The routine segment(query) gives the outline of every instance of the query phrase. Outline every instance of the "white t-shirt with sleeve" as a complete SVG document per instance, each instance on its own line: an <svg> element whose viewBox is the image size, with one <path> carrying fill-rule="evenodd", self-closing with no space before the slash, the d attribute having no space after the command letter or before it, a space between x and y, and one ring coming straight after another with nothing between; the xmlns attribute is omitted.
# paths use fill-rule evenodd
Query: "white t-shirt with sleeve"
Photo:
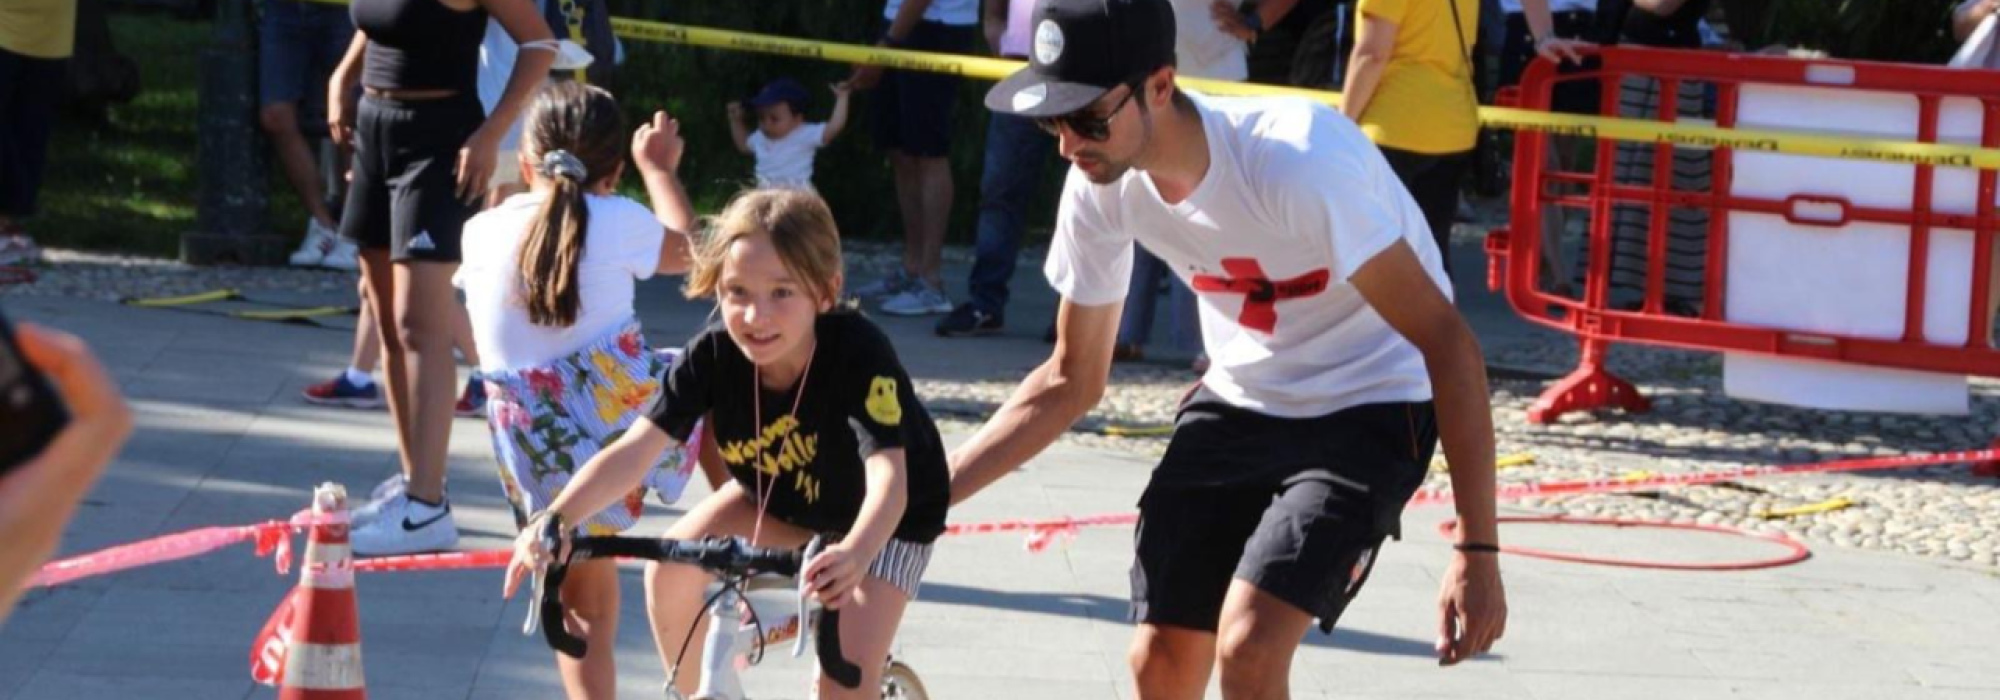
<svg viewBox="0 0 2000 700"><path fill-rule="evenodd" d="M1325 106L1300 98L1210 98L1190 94L1202 122L1211 157L1208 172L1182 203L1166 204L1147 175L1135 169L1114 183L1096 186L1072 167L1063 194L1045 272L1057 292L1079 305L1103 305L1126 296L1135 241L1148 247L1194 290L1199 298L1204 346L1213 363L1202 382L1232 405L1282 417L1313 417L1368 403L1430 400L1432 392L1421 353L1383 320L1347 280L1364 264L1399 240L1410 245L1434 284L1449 298L1452 291L1423 215L1378 150L1352 122Z"/></svg>
<svg viewBox="0 0 2000 700"><path fill-rule="evenodd" d="M1191 77L1238 81L1246 80L1248 76L1247 56L1248 48L1246 43L1222 31L1217 25L1212 15L1213 0L1172 0L1176 23L1175 47L1177 74Z"/></svg>
<svg viewBox="0 0 2000 700"><path fill-rule="evenodd" d="M786 187L810 189L816 153L822 147L825 128L824 123L809 123L798 126L783 138L774 140L765 136L761 130L754 131L746 140L755 158L755 173L759 187Z"/></svg>
<svg viewBox="0 0 2000 700"><path fill-rule="evenodd" d="M590 215L579 272L580 307L576 323L565 329L531 324L526 311L519 268L519 249L540 209L544 195L533 192L516 195L467 221L463 231L462 262L452 282L464 292L483 371L519 370L547 364L591 345L634 319L635 282L651 277L656 270L666 229L645 206L625 197L586 195Z"/></svg>

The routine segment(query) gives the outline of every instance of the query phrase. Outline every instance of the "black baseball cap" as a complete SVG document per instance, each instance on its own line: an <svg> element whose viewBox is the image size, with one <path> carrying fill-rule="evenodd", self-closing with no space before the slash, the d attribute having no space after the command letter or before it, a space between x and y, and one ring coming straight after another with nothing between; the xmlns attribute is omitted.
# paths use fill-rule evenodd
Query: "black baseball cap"
<svg viewBox="0 0 2000 700"><path fill-rule="evenodd" d="M1033 29L1030 63L989 90L984 104L993 111L1029 117L1059 116L1082 109L1118 85L1136 80L1174 62L1175 21L1169 0L1038 0L1032 15Z"/></svg>

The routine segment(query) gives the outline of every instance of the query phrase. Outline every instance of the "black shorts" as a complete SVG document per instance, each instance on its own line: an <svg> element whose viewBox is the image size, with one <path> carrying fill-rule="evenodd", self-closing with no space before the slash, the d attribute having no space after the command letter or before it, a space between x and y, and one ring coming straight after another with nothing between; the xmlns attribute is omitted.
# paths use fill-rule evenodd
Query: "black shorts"
<svg viewBox="0 0 2000 700"><path fill-rule="evenodd" d="M916 70L887 70L873 93L873 134L879 148L921 157L943 157L948 154L953 112L962 79L956 74ZM962 54L971 52L976 33L973 25L958 26L923 20L906 38L902 47L916 51Z"/></svg>
<svg viewBox="0 0 2000 700"><path fill-rule="evenodd" d="M364 249L389 249L392 261L460 262L460 239L464 223L478 211L478 203L458 198L455 171L460 148L486 118L477 96L463 95L437 100L405 101L363 96L358 109L351 183L341 221L341 235Z"/></svg>
<svg viewBox="0 0 2000 700"><path fill-rule="evenodd" d="M1141 500L1132 573L1132 617L1137 622L1215 632L1231 581L1240 579L1312 615L1328 633L1360 588L1385 538L1399 534L1400 511L1424 480L1437 438L1431 403L1367 404L1312 419L1281 419L1225 405L1199 389L1181 412L1170 448Z"/></svg>

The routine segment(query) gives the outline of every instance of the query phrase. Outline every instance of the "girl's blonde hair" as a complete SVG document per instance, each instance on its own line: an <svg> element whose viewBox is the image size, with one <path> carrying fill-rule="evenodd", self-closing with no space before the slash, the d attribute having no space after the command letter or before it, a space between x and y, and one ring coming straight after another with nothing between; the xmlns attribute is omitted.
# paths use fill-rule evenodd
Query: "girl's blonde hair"
<svg viewBox="0 0 2000 700"><path fill-rule="evenodd" d="M734 242L756 234L768 235L784 267L805 286L815 301L838 301L843 264L839 236L831 211L817 194L801 189L760 189L739 193L721 213L710 220L705 237L697 244L684 292L689 299L711 297L717 293L728 252Z"/></svg>

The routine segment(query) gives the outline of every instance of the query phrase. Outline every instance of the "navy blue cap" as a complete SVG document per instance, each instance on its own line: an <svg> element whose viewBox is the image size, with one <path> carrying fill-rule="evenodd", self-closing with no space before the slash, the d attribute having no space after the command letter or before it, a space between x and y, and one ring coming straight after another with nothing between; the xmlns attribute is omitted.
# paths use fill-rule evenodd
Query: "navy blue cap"
<svg viewBox="0 0 2000 700"><path fill-rule="evenodd" d="M748 102L752 110L780 103L787 103L796 111L802 111L809 100L810 95L800 83L789 77L777 79L766 85Z"/></svg>
<svg viewBox="0 0 2000 700"><path fill-rule="evenodd" d="M984 101L992 111L1031 117L1045 117L1066 114L1085 107L1119 84L1135 81L1174 61L1175 19L1169 0L1038 0L1033 13L1033 36L1029 65L991 88Z"/></svg>

